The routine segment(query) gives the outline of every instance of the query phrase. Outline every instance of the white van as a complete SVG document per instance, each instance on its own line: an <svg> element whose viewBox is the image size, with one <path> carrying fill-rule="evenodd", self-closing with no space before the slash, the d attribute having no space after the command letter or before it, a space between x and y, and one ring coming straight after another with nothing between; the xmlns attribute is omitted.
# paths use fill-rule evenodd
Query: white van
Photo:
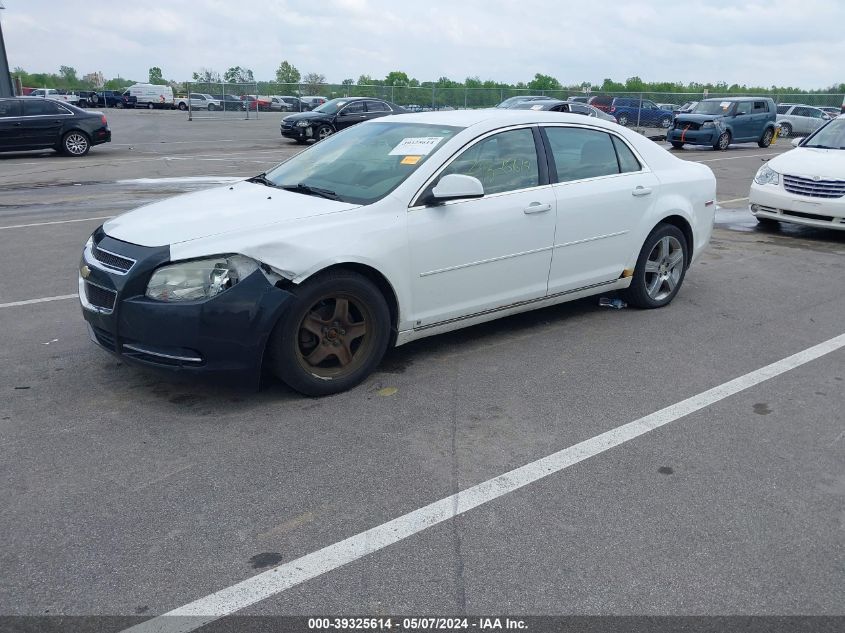
<svg viewBox="0 0 845 633"><path fill-rule="evenodd" d="M133 96L137 98L137 102L135 107L145 107L150 109L157 108L172 109L174 106L174 97L172 88L170 86L150 84L143 84L139 83L128 87L123 94L127 96Z"/></svg>

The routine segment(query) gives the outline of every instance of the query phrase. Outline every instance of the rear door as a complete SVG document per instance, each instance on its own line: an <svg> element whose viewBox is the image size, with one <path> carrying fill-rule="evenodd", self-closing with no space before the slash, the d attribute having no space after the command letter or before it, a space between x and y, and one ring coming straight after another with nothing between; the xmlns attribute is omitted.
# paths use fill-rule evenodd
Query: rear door
<svg viewBox="0 0 845 633"><path fill-rule="evenodd" d="M365 113L367 120L382 117L391 114L392 111L386 103L374 100L367 100L365 103Z"/></svg>
<svg viewBox="0 0 845 633"><path fill-rule="evenodd" d="M51 98L42 100L23 100L23 114L22 137L23 145L33 148L51 147L59 143L64 123L68 118L72 118L72 113Z"/></svg>
<svg viewBox="0 0 845 633"><path fill-rule="evenodd" d="M20 101L16 99L0 99L0 150L9 150L16 149L21 145L22 131L22 122Z"/></svg>
<svg viewBox="0 0 845 633"><path fill-rule="evenodd" d="M363 100L348 102L338 113L335 119L335 126L337 130L343 129L350 126L363 121L367 118Z"/></svg>
<svg viewBox="0 0 845 633"><path fill-rule="evenodd" d="M550 295L559 294L602 285L619 279L629 259L641 246L637 228L653 203L659 184L657 178L637 157L625 141L604 129L559 125L542 128L551 157L550 176L556 200L557 215L548 291Z"/></svg>

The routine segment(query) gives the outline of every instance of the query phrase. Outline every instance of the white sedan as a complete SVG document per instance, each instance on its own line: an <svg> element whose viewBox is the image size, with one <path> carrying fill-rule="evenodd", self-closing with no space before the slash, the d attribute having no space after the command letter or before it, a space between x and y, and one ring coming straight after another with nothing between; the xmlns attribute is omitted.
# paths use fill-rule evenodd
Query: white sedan
<svg viewBox="0 0 845 633"><path fill-rule="evenodd" d="M568 114L493 109L397 115L363 123L326 139L267 172L242 182L148 205L106 222L86 243L79 278L80 298L92 340L120 358L149 366L240 378L254 382L265 368L303 394L321 395L345 390L364 380L378 365L387 347L505 316L590 295L620 291L632 307L664 307L677 295L686 271L709 242L714 220L716 180L708 167L679 159L649 140L614 123Z"/></svg>
<svg viewBox="0 0 845 633"><path fill-rule="evenodd" d="M794 140L795 149L780 155L764 164L757 173L751 187L749 199L751 211L760 223L788 222L822 228L845 230L845 115L841 115L807 138Z"/></svg>

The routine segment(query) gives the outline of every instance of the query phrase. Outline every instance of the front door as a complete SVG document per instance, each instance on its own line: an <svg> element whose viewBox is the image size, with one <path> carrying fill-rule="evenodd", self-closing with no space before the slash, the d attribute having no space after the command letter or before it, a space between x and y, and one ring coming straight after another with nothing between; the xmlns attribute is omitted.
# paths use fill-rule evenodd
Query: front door
<svg viewBox="0 0 845 633"><path fill-rule="evenodd" d="M408 214L408 232L411 257L412 317L417 328L474 315L545 296L555 227L555 199L535 144L534 132L529 126L496 133L481 139L463 151L439 175L464 174L478 178L484 186L485 196L477 199L453 201L437 205L411 207Z"/></svg>
<svg viewBox="0 0 845 633"><path fill-rule="evenodd" d="M659 183L656 177L641 164L627 144L619 137L603 130L561 126L549 126L544 129L553 159L551 174L556 201L557 215L553 257L549 277L549 295L569 292L614 281L620 278L632 254L640 248L637 226L652 204Z"/></svg>

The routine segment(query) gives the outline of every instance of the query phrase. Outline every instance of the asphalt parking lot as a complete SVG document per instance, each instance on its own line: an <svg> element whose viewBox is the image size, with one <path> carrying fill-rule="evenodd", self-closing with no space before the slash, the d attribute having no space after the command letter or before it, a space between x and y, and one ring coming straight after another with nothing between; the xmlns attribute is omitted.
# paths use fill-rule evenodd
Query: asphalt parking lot
<svg viewBox="0 0 845 633"><path fill-rule="evenodd" d="M838 343L769 377L754 372L843 334L845 233L795 227L762 230L747 210L748 186L761 161L791 148L784 139L767 149L741 144L725 152L685 149L676 154L709 165L717 175L719 210L712 244L670 307L656 311L608 310L587 299L412 343L389 352L379 371L352 392L309 400L273 382L256 394L176 379L121 364L90 343L75 295L80 249L90 233L108 217L145 203L262 171L302 148L279 137L279 115L262 114L258 120L187 120L183 112L107 111L115 141L78 160L49 153L0 154L0 319L4 343L0 348L0 508L0 615L94 615L148 618L191 604L274 567L294 561L555 453L745 376L742 388L676 416L650 431L549 474L381 547L376 533L282 570L324 570L289 586L275 579L247 588L237 615L521 614L566 615L845 615L845 352ZM367 554L333 566L329 556L358 547ZM234 603L218 595L221 616Z"/></svg>

